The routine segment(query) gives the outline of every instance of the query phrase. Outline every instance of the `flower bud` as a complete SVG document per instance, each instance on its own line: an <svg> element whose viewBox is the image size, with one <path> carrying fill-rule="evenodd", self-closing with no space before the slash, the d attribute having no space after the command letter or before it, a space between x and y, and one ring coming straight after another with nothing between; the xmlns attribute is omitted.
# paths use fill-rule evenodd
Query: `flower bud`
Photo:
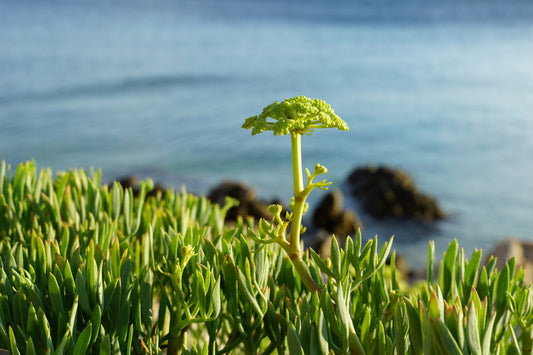
<svg viewBox="0 0 533 355"><path fill-rule="evenodd" d="M314 175L318 175L327 173L328 172L327 168L322 165L317 163L315 166Z"/></svg>
<svg viewBox="0 0 533 355"><path fill-rule="evenodd" d="M271 204L273 205L269 205L268 208L267 208L270 213L275 216L279 216L281 214L282 210L282 206L278 204Z"/></svg>

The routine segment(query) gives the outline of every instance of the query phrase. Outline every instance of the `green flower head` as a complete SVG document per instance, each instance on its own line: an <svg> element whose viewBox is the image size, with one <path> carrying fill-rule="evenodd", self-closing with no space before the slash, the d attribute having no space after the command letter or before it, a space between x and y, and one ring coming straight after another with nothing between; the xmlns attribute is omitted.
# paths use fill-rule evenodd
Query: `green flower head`
<svg viewBox="0 0 533 355"><path fill-rule="evenodd" d="M338 116L334 112L330 105L319 99L311 99L304 96L299 96L287 99L280 103L277 101L264 108L261 114L247 118L242 127L246 129L252 129L252 136L261 133L265 130L269 130L273 131L274 135L285 135L291 132L299 134L309 134L318 128L337 128L344 131L348 130L347 124ZM267 121L268 117L272 118L274 122Z"/></svg>

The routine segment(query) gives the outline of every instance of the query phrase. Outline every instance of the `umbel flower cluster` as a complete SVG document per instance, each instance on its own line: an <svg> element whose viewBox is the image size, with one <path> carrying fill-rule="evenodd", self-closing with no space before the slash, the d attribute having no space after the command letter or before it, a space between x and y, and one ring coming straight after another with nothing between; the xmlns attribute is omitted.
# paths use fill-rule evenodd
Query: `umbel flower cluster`
<svg viewBox="0 0 533 355"><path fill-rule="evenodd" d="M296 96L298 97L288 98L281 102L276 101L264 108L261 114L247 118L241 128L252 129L252 136L261 133L265 130L269 130L273 131L274 135L285 135L291 132L302 134L309 134L318 128L337 128L344 131L348 131L348 126L334 111L329 104L319 99L311 99L304 96ZM276 121L274 122L267 122L268 116Z"/></svg>

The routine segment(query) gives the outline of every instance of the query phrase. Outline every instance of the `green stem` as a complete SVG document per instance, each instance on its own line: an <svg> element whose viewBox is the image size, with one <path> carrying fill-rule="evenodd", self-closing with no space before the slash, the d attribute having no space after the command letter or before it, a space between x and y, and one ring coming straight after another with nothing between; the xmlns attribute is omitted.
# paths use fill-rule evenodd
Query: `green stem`
<svg viewBox="0 0 533 355"><path fill-rule="evenodd" d="M303 261L301 255L300 244L301 222L303 217L306 197L308 193L304 192L303 183L301 149L301 135L297 133L291 132L291 137L293 172L294 197L293 212L289 241L289 245L285 247L290 259L303 282L311 292L321 292L321 288L317 284L312 278L307 267Z"/></svg>
<svg viewBox="0 0 533 355"><path fill-rule="evenodd" d="M174 308L171 312L168 343L167 354L170 355L178 355L182 353L182 349L185 341L186 332L180 321L181 315L181 310Z"/></svg>
<svg viewBox="0 0 533 355"><path fill-rule="evenodd" d="M312 292L318 292L319 297L322 290L318 284L312 278L306 265L303 261L300 252L291 255L290 258L292 263L306 287Z"/></svg>
<svg viewBox="0 0 533 355"><path fill-rule="evenodd" d="M292 161L293 169L294 204L289 243L294 248L298 248L299 251L301 224L305 202L305 196L300 195L303 189L302 163L301 154L301 135L297 133L291 132Z"/></svg>
<svg viewBox="0 0 533 355"><path fill-rule="evenodd" d="M292 131L291 134L292 160L293 166L293 176L294 196L296 197L303 188L302 162L301 155L301 135Z"/></svg>
<svg viewBox="0 0 533 355"><path fill-rule="evenodd" d="M181 330L173 330L171 326L171 331L170 336L168 342L167 354L172 355L178 355L182 353L182 349L184 344L185 336L185 332Z"/></svg>
<svg viewBox="0 0 533 355"><path fill-rule="evenodd" d="M532 332L532 328L530 327L526 327L528 328L522 329L522 353L525 354L531 354L531 351L533 347L533 340L531 336Z"/></svg>

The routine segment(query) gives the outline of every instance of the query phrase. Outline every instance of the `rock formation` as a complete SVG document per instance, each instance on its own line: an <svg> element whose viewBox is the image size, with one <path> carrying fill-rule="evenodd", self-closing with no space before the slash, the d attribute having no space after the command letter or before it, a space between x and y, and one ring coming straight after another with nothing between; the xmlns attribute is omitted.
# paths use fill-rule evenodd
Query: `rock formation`
<svg viewBox="0 0 533 355"><path fill-rule="evenodd" d="M489 253L485 254L483 261L483 265L487 264L491 256L497 257L496 266L497 270L502 270L508 260L514 257L516 262L516 268L522 267L525 273L524 278L524 284L533 283L533 242L529 241L522 241L515 238L509 237L500 241Z"/></svg>
<svg viewBox="0 0 533 355"><path fill-rule="evenodd" d="M140 183L139 178L135 175L128 175L114 180L119 183L124 189L131 188L133 193L134 197L138 196L140 192ZM167 189L165 186L159 183L155 183L152 190L148 191L146 195L148 197L153 196L157 196L158 192L164 195ZM112 183L109 185L112 186Z"/></svg>
<svg viewBox="0 0 533 355"><path fill-rule="evenodd" d="M212 189L206 197L211 201L223 205L226 195L239 201L239 205L231 208L226 215L226 221L236 221L238 216L245 217L252 217L257 221L261 218L271 219L272 215L267 208L269 204L258 199L254 190L242 183L233 181L224 181Z"/></svg>
<svg viewBox="0 0 533 355"><path fill-rule="evenodd" d="M444 218L445 214L439 206L434 198L419 191L418 190L412 178L404 171L383 166L377 167L364 167L355 169L349 176L348 181L352 194L359 199L364 210L375 218L395 217L410 218L426 221L434 221Z"/></svg>
<svg viewBox="0 0 533 355"><path fill-rule="evenodd" d="M336 189L326 195L321 201L313 212L312 221L314 226L324 230L339 237L344 237L353 234L357 229L362 227L362 224L354 211L344 209L343 202L343 196L340 190Z"/></svg>

